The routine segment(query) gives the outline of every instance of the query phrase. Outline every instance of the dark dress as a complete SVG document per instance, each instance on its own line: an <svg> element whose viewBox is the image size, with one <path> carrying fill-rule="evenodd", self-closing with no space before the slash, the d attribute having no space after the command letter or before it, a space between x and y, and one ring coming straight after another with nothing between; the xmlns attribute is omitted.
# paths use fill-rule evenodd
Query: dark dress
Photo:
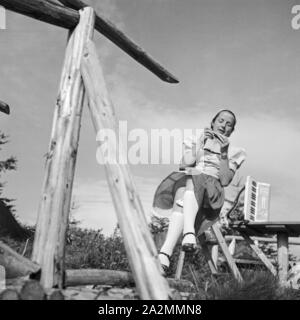
<svg viewBox="0 0 300 320"><path fill-rule="evenodd" d="M224 203L224 189L217 178L202 173L202 174L190 176L193 181L195 195L199 208L195 222L195 230L199 230L200 226L204 219L212 221L218 218L222 207ZM158 212L166 210L172 210L174 203L174 199L178 188L186 186L186 180L188 176L183 172L173 172L165 178L160 184L157 189L154 196L153 205L154 210Z"/></svg>
<svg viewBox="0 0 300 320"><path fill-rule="evenodd" d="M172 211L174 204L175 195L178 188L186 186L187 177L191 177L193 182L195 195L199 208L195 222L195 230L198 231L203 221L206 220L209 222L216 220L219 216L224 202L224 189L220 182L218 175L219 175L220 154L207 149L202 142L198 143L199 139L195 137L191 137L184 142L184 152L189 152L196 146L199 150L195 165L196 169L198 169L199 173L191 175L187 175L185 172L175 171L166 177L160 184L156 190L153 202L153 210L158 213L164 213ZM232 147L230 146L228 153L229 163L229 168L234 172L239 168L246 158L246 154L244 149Z"/></svg>

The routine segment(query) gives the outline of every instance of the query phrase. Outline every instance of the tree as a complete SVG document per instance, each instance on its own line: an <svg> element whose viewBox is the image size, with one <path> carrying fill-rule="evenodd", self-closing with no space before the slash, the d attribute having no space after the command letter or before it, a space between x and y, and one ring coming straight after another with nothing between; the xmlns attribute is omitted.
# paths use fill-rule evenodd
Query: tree
<svg viewBox="0 0 300 320"><path fill-rule="evenodd" d="M15 216L14 206L12 203L15 199L10 199L2 196L4 187L6 182L0 181L0 236L8 236L12 238L18 239L22 239L30 237L33 233L27 228L25 228L19 224ZM0 178L2 178L2 174L8 171L12 170L16 170L17 166L17 161L15 157L11 156L4 160L0 160ZM0 151L2 150L2 146L9 142L7 135L0 131Z"/></svg>
<svg viewBox="0 0 300 320"><path fill-rule="evenodd" d="M2 177L2 173L4 173L11 170L16 170L17 166L17 160L14 156L10 156L10 157L4 160L0 160L0 178ZM13 199L9 199L5 197L2 197L3 191L4 185L5 187L5 182L0 181L0 199L12 213L14 211L12 203ZM0 131L0 151L2 150L2 146L9 142L8 137L7 135Z"/></svg>

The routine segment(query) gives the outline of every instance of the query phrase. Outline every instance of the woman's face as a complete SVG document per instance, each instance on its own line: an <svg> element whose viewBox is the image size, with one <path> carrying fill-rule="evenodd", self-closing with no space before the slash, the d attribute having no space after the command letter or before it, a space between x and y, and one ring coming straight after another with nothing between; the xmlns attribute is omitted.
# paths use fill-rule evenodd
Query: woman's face
<svg viewBox="0 0 300 320"><path fill-rule="evenodd" d="M213 131L220 133L225 136L228 137L230 136L234 128L234 118L232 114L226 111L222 111L215 120L212 126Z"/></svg>

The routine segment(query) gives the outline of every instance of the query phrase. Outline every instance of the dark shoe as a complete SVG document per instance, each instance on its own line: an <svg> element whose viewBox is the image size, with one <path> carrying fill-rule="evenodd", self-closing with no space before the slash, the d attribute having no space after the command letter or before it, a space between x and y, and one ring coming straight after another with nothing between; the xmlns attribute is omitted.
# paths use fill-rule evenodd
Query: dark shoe
<svg viewBox="0 0 300 320"><path fill-rule="evenodd" d="M183 244L182 242L182 251L188 252L191 253L195 252L197 247L196 243L185 243ZM181 240L183 240L185 236L191 234L195 236L195 233L191 232L188 232L183 235L183 239Z"/></svg>

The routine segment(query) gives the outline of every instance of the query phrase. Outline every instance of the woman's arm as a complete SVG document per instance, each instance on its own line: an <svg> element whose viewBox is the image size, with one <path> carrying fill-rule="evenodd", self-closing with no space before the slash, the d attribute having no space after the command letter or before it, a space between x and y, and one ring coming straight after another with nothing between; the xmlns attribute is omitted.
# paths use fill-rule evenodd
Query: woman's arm
<svg viewBox="0 0 300 320"><path fill-rule="evenodd" d="M220 168L220 179L221 185L225 187L229 185L231 182L234 176L234 171L229 168L229 166L228 153L221 153Z"/></svg>
<svg viewBox="0 0 300 320"><path fill-rule="evenodd" d="M236 170L238 170L246 158L246 153L244 149L240 148L232 148L230 152L228 152L229 142L225 140L221 147L220 172L220 181L223 186L228 186L231 182L235 174Z"/></svg>
<svg viewBox="0 0 300 320"><path fill-rule="evenodd" d="M187 167L194 165L196 160L196 137L191 136L185 140L183 144L184 146L182 159L179 167L180 169L184 169Z"/></svg>
<svg viewBox="0 0 300 320"><path fill-rule="evenodd" d="M192 166L195 163L196 159L196 152L192 149L188 151L183 154L182 162L181 163L180 167Z"/></svg>
<svg viewBox="0 0 300 320"><path fill-rule="evenodd" d="M229 164L228 154L229 140L228 142L227 138L221 146L221 150L220 169L220 179L221 185L225 187L229 185L231 182L233 178L235 173L234 171L230 169Z"/></svg>

